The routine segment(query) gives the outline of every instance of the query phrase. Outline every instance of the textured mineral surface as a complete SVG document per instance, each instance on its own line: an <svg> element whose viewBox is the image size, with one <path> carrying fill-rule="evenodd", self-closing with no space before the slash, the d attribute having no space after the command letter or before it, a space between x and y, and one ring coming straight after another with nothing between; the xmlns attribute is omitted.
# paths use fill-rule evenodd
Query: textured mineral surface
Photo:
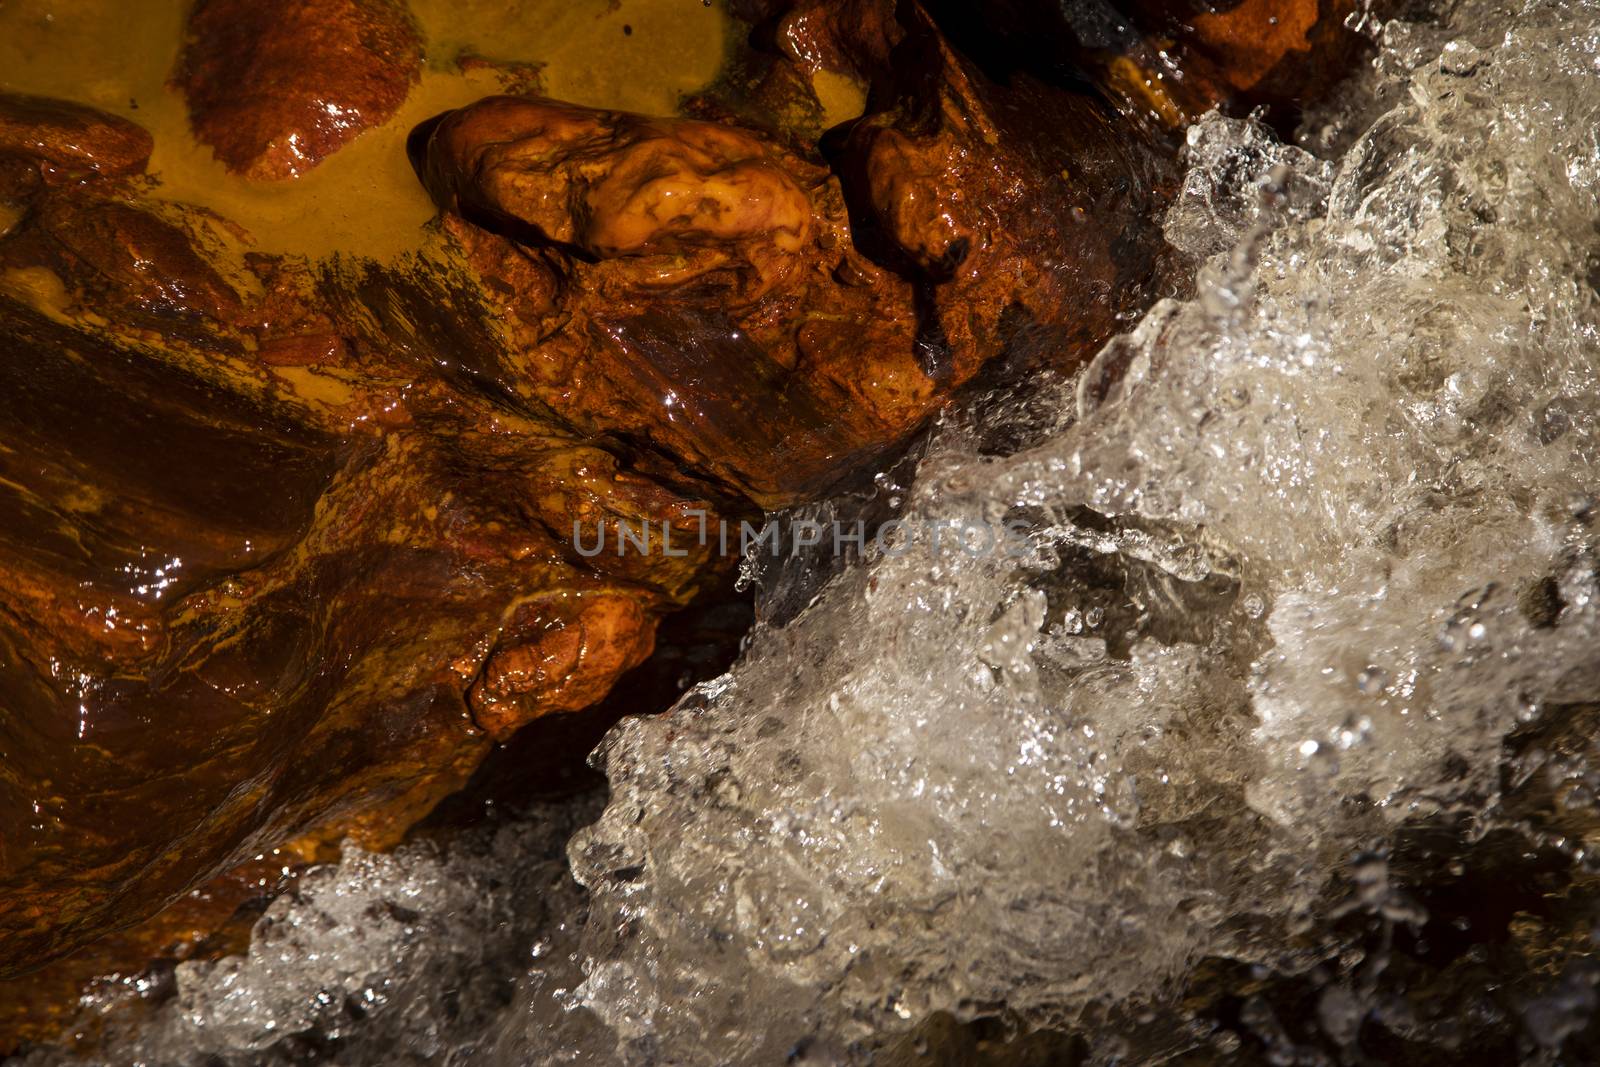
<svg viewBox="0 0 1600 1067"><path fill-rule="evenodd" d="M1080 371L1048 358L1071 330L1020 330L1006 345L1043 353L1026 374L972 391L870 484L782 512L784 526L901 523L853 552L752 553L739 577L755 587L759 620L733 668L692 688L666 716L625 719L599 749L609 794L520 809L476 828L314 868L261 915L248 948L101 986L82 1000L80 1053L40 1047L24 1063L357 1064L1591 1063L1600 1060L1600 967L1593 959L1600 908L1600 290L1600 4L1567 0L1464 0L1351 17L1375 49L1370 66L1286 134L1250 117L1207 116L1190 128L1165 234L1192 282L1133 320ZM543 104L476 105L431 132L429 190L493 210L455 225L456 254L477 277L541 269L586 241L558 298L634 283L659 255L701 277L714 246L718 292L756 308L799 278L795 191L811 188L785 145L703 144L699 129ZM960 157L937 122L899 124L891 106L839 147L880 237L871 265L912 284L947 283L965 233L959 213L915 214L887 186L915 189L927 161ZM101 242L74 241L77 218L40 213L15 247L28 289L65 256L95 256L98 290L130 324L167 307L167 291ZM769 183L789 209L710 225L636 226L645 184L609 185L645 154L664 181ZM535 303L490 363L447 367L425 329L406 351L459 393L470 382L508 407L542 401L545 378L502 373L538 354ZM299 512L239 506L169 516L200 568L230 564L213 515L251 516L264 543L287 543ZM298 432L279 462L228 452L294 497L339 450ZM803 7L786 24L789 43L824 67L874 63L877 35L837 47ZM504 107L523 125L493 166L460 178L477 118ZM539 195L554 167L591 165L600 217ZM161 249L176 221L118 206L81 217ZM256 304L192 270L184 306L232 322ZM716 447L707 481L776 504L745 454ZM88 433L62 461L132 462ZM516 466L471 500L499 508L526 474ZM513 656L491 697L512 700L529 673ZM533 619L507 632L556 659ZM193 431L211 448L232 442L221 418ZM376 269L360 276L370 293L409 290ZM182 411L162 378L137 395ZM1013 552L987 546L994 527L1019 533ZM1317 22L1296 16L1282 38L1310 39ZM836 278L807 284L806 299L832 300ZM584 142L550 151L552 128ZM776 364L810 381L804 356ZM39 310L28 329L63 329Z"/></svg>
<svg viewBox="0 0 1600 1067"><path fill-rule="evenodd" d="M1598 343L1593 239L1600 212L1598 9L1589 4L1471 0L1399 20L1360 19L1379 54L1337 107L1310 114L1295 145L1251 121L1210 117L1193 129L1167 236L1196 259L1193 297L1161 302L1076 377L1047 376L976 398L868 490L803 509L789 519L1017 520L1028 549L1012 557L929 546L749 562L765 618L732 671L695 689L665 718L625 721L602 747L610 800L569 849L583 895L528 897L525 878L560 878L526 845L569 826L547 809L495 832L496 849L463 837L446 851L348 858L301 898L273 905L247 958L178 968L175 993L113 1062L281 1061L490 1063L1047 1062L1592 1062L1596 1050L1593 946L1600 626L1595 536ZM422 990L468 989L497 948L447 949L484 908L505 907L502 1007L447 1008ZM373 947L355 976L343 948L342 892L375 909L402 897L410 948ZM458 902L460 881L503 877L493 905ZM339 948L325 953L292 933L327 914Z"/></svg>
<svg viewBox="0 0 1600 1067"><path fill-rule="evenodd" d="M0 97L0 442L0 979L0 1024L38 1037L88 976L196 954L278 880L339 847L390 848L530 722L593 707L647 666L664 617L729 606L734 563L703 530L817 496L881 460L1023 335L1049 336L1036 366L1074 367L1165 283L1159 212L1177 186L1165 132L1106 97L982 71L917 4L810 12L871 98L848 134L823 143L809 63L776 47L739 53L772 84L757 92L730 80L661 115L548 99L481 52L449 51L454 75L439 74L441 41L394 0L246 4L209 0L186 8L171 80L118 99L93 79L63 87L19 54L18 80L106 100L104 107L8 92ZM403 253L314 255L262 248L274 212L364 148L386 144L437 213ZM430 75L467 92L486 68L531 95L485 95L396 131L388 127ZM209 146L224 163L232 209L170 196L167 184ZM96 75L112 76L103 20L77 32ZM32 5L0 15L16 36L51 33ZM388 173L377 167L342 193L353 211ZM580 550L582 528L612 530L614 552ZM158 121L180 96L189 114L180 128ZM630 553L620 530L646 531Z"/></svg>

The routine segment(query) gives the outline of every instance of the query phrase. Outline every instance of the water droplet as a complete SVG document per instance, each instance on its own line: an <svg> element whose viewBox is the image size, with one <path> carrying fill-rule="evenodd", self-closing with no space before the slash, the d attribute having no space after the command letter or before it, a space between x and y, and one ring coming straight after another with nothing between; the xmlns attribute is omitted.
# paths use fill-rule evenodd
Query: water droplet
<svg viewBox="0 0 1600 1067"><path fill-rule="evenodd" d="M1468 41L1459 39L1451 41L1445 45L1440 57L1440 68L1445 73L1457 76L1466 76L1472 74L1484 61L1484 53Z"/></svg>

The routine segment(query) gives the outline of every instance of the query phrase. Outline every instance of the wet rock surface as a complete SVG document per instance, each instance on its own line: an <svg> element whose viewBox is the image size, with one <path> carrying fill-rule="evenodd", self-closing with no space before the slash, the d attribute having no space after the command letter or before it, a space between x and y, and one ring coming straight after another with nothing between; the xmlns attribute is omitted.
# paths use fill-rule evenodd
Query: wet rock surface
<svg viewBox="0 0 1600 1067"><path fill-rule="evenodd" d="M267 4L241 0L199 0L192 9L174 82L188 100L195 133L229 169L258 180L288 180L306 172L365 130L384 122L396 112L419 75L423 44L401 0L289 0Z"/></svg>
<svg viewBox="0 0 1600 1067"><path fill-rule="evenodd" d="M155 1056L202 1024L229 1034L222 1062L393 1062L379 1035L465 1063L1583 1063L1595 1060L1595 709L1598 705L1593 241L1600 162L1591 116L1600 93L1592 60L1600 13L1590 4L1473 0L1386 21L1366 16L1378 61L1338 106L1310 115L1297 148L1251 120L1208 118L1191 137L1182 194L1166 220L1172 243L1197 255L1193 298L1160 303L1076 376L1044 377L985 396L940 423L923 448L868 490L794 512L792 521L886 514L917 520L1017 519L1029 538L1020 557L914 551L750 566L767 619L730 673L693 689L667 717L625 721L602 749L612 795L568 852L589 899L582 935L552 919L531 941L511 1002L463 1038L448 1007L369 1012L359 1024L308 1022L315 991L351 989L342 968L293 947L243 1015L217 981L122 1048ZM462 911L431 862L399 856L392 872L352 862L350 892L375 903L410 885L417 913ZM421 970L438 989L458 986L466 972Z"/></svg>
<svg viewBox="0 0 1600 1067"><path fill-rule="evenodd" d="M2 1021L42 1033L38 1005L126 958L215 954L196 939L336 843L389 848L530 721L603 703L646 671L664 616L726 604L734 562L698 531L813 496L892 450L1020 336L1051 338L1029 350L1056 369L1073 366L1165 281L1153 207L1175 187L1161 138L1143 125L1118 130L1104 102L1029 82L995 86L913 5L893 16L882 5L828 31L882 99L850 135L830 144L728 122L640 116L537 99L490 98L421 127L413 138L414 162L443 214L424 248L399 263L259 254L239 221L166 200L136 173L148 146L137 130L73 106L6 104L35 132L5 142L41 179L7 185L8 223L0 240L0 328L7 346L0 469L0 751L0 972L12 977ZM177 77L201 135L233 168L258 178L293 176L393 110L416 72L415 38L401 9L378 3L239 5L197 5ZM661 534L654 550L580 553L573 531L627 525ZM81 124L80 156L61 162L49 153L71 122ZM33 979L22 976L87 945L89 952Z"/></svg>
<svg viewBox="0 0 1600 1067"><path fill-rule="evenodd" d="M143 170L154 145L150 134L132 122L82 105L52 99L0 91L0 158L13 157L32 165L41 179L53 183L97 176L119 177ZM0 192L23 194L27 189L7 190L0 186Z"/></svg>
<svg viewBox="0 0 1600 1067"><path fill-rule="evenodd" d="M881 491L912 522L1022 521L1029 549L1013 558L921 544L849 567L785 568L772 593L802 607L783 625L758 630L739 665L658 720L623 723L603 748L613 794L605 816L573 841L573 867L592 894L580 1002L618 1035L622 1062L771 1062L798 1048L819 1061L970 1062L928 1017L995 1018L1062 1037L1049 1054L1070 1062L1588 1062L1594 893L1589 840L1564 805L1535 798L1589 772L1567 758L1600 688L1593 613L1592 446L1569 404L1593 389L1594 296L1588 281L1597 152L1585 123L1531 119L1594 108L1593 7L1487 3L1384 32L1409 43L1310 131L1346 122L1327 161L1279 144L1257 123L1210 117L1192 134L1186 189L1166 223L1175 244L1204 253L1194 300L1160 303L1075 379L1001 395L941 428L912 480L889 476ZM1493 53L1461 84L1455 38ZM1041 1049L1023 1038L994 1060ZM848 520L871 503L834 506Z"/></svg>
<svg viewBox="0 0 1600 1067"><path fill-rule="evenodd" d="M1053 333L1052 359L1071 365L1160 285L1162 244L1150 221L1174 185L1169 163L1151 132L1119 133L1106 106L1023 80L1015 87L993 86L951 46L928 18L913 9L897 27L899 45L860 70L881 90L884 104L854 126L831 160L785 147L778 138L702 121L649 118L525 98L492 98L445 116L413 137L413 162L439 205L461 218L454 230L491 291L518 294L509 304L518 387L585 433L603 427L649 442L675 466L705 470L762 506L780 506L821 490L911 430L1029 328ZM879 23L865 19L832 30L872 57ZM645 426L637 416L666 402L675 412L664 424Z"/></svg>
<svg viewBox="0 0 1600 1067"><path fill-rule="evenodd" d="M370 832L389 841L461 781L495 736L544 711L582 707L649 651L654 613L714 581L708 556L581 565L569 539L575 517L667 521L694 501L629 481L605 451L494 411L489 402L369 361L351 331L277 334L269 293L235 289L253 276L243 263L214 265L180 226L123 203L40 204L0 251L20 297L3 311L10 342L34 354L6 393L15 444L9 474L7 665L15 715L8 718L6 955L13 968L51 956L109 924L145 915L203 873L351 807L393 813ZM303 343L271 345L272 363L257 361L263 337ZM59 902L79 883L121 891L74 893L66 911ZM563 630L578 638L553 648L543 632ZM487 719L473 719L467 692Z"/></svg>

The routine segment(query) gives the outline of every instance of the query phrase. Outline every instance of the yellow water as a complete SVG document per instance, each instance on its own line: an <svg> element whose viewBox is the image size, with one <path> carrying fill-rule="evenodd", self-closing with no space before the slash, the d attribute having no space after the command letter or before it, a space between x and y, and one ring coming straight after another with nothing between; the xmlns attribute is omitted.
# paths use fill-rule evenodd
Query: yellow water
<svg viewBox="0 0 1600 1067"><path fill-rule="evenodd" d="M818 68L811 76L813 89L823 110L824 127L830 127L862 115L865 109L867 94L865 84L849 75Z"/></svg>
<svg viewBox="0 0 1600 1067"><path fill-rule="evenodd" d="M365 133L298 180L257 183L229 174L191 134L184 102L166 83L179 50L186 0L0 0L0 88L80 101L130 118L152 131L156 146L149 168L165 198L209 208L245 227L259 250L319 257L340 251L384 260L417 247L434 210L407 162L403 142L421 120L503 90L491 70L459 71L454 60L464 50L492 60L542 64L543 91L556 98L587 105L662 114L674 112L681 95L706 86L719 72L731 38L730 22L721 0L709 6L701 0L412 0L410 7L425 35L426 53L422 77L394 119Z"/></svg>

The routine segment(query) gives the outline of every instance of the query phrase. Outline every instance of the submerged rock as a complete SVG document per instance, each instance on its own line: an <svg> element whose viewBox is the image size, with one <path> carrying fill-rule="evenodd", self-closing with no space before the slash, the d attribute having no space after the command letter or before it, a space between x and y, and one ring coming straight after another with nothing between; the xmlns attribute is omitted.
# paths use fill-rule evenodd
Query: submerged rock
<svg viewBox="0 0 1600 1067"><path fill-rule="evenodd" d="M119 177L142 171L153 149L153 139L143 128L117 116L70 102L8 92L0 93L0 157L19 157L34 166L43 181L57 183L98 176ZM27 189L8 190L0 186L0 196L24 194Z"/></svg>
<svg viewBox="0 0 1600 1067"><path fill-rule="evenodd" d="M422 41L401 0L286 0L265 4L242 0L199 0L189 15L186 41L172 80L188 101L194 132L230 170L258 180L292 179L306 172L365 130L384 123L397 111L421 73Z"/></svg>

